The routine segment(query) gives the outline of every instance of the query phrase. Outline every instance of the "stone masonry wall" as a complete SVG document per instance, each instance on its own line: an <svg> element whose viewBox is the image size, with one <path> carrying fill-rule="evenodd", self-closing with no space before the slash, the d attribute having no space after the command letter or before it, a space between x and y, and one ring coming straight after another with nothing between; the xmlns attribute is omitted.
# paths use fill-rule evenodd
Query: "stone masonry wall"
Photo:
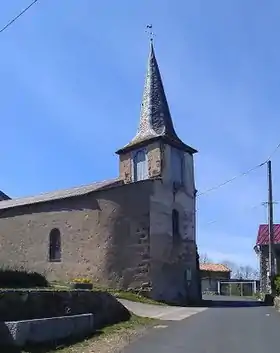
<svg viewBox="0 0 280 353"><path fill-rule="evenodd" d="M97 192L88 195L10 209L0 212L0 266L22 267L46 274L49 280L60 280L65 281L77 276L84 276L91 277L97 284L123 288L141 286L142 282L147 282L149 275L149 211L150 195L153 189L153 181L148 180L138 183L134 183ZM48 261L49 233L53 228L57 228L61 231L62 251L62 261L56 263Z"/></svg>
<svg viewBox="0 0 280 353"><path fill-rule="evenodd" d="M161 176L162 168L162 153L161 146L160 142L155 142L147 146L148 152L148 164L149 178L159 177Z"/></svg>
<svg viewBox="0 0 280 353"><path fill-rule="evenodd" d="M119 170L120 178L126 183L130 183L132 180L132 168L131 153L129 152L125 154L122 154L118 157L120 158L119 163Z"/></svg>
<svg viewBox="0 0 280 353"><path fill-rule="evenodd" d="M184 212L185 208L174 200L173 190L159 180L155 182L155 191L151 199L151 208L150 215L151 223L150 227L151 251L151 277L153 294L153 298L176 303L186 303L186 301L196 301L200 296L198 282L196 258L196 244L193 238L192 229L190 234L186 233L186 227L184 223ZM173 242L172 225L172 208L176 208L181 216L180 229L181 241L175 246Z"/></svg>
<svg viewBox="0 0 280 353"><path fill-rule="evenodd" d="M268 293L269 287L269 282L267 272L268 274L269 269L268 250L268 246L262 246L260 250L259 256L260 264L260 289L262 293Z"/></svg>
<svg viewBox="0 0 280 353"><path fill-rule="evenodd" d="M149 249L151 258L150 269L150 276L152 287L152 295L154 298L176 303L185 302L187 297L190 301L200 297L196 261L195 222L195 206L193 164L193 159L191 155L185 154L185 179L184 186L174 193L173 184L171 153L172 147L157 141L145 147L148 155L148 164L149 178L154 178L154 189L151 196L150 213L150 245ZM132 181L131 159L132 153L128 153L120 157L120 175L128 183ZM172 210L175 209L179 212L179 222L181 241L175 248L173 243L172 226Z"/></svg>
<svg viewBox="0 0 280 353"><path fill-rule="evenodd" d="M153 178L161 176L162 164L161 147L160 142L154 142L145 147L147 149L148 161L148 166L149 178ZM125 154L120 155L119 170L120 174L120 178L126 183L131 183L133 178L132 177L132 152L128 152Z"/></svg>
<svg viewBox="0 0 280 353"><path fill-rule="evenodd" d="M172 147L164 144L159 144L153 150L158 159L161 158L161 175L162 179L155 182L155 190L151 198L151 208L150 215L151 223L150 227L151 249L151 275L153 287L153 296L157 299L162 299L179 303L181 299L193 302L200 299L199 275L196 260L195 213L195 189L193 163L193 156L185 153L184 158L185 159L184 182L182 186L175 190L173 186L172 153ZM180 244L173 245L172 222L172 212L173 208L177 210L179 214L179 222ZM160 152L155 153L160 147Z"/></svg>

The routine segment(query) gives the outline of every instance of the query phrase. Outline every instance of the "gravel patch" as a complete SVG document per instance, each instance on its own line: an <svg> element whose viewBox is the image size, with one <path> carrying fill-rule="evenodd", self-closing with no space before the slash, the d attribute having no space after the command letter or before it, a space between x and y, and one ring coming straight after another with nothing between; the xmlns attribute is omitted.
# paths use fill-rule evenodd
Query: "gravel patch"
<svg viewBox="0 0 280 353"><path fill-rule="evenodd" d="M121 353L126 346L138 339L146 333L147 333L147 328L141 328L130 330L125 330L127 331L112 334L105 338L98 339L90 344L86 350L81 351L81 353ZM75 353L77 352L73 350L68 352Z"/></svg>

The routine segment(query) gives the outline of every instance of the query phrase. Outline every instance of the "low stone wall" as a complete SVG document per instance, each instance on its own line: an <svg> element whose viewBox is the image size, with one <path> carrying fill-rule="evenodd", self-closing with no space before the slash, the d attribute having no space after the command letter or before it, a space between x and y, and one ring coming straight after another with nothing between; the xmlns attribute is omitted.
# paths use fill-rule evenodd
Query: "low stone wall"
<svg viewBox="0 0 280 353"><path fill-rule="evenodd" d="M52 342L69 338L79 337L83 337L94 332L94 318L93 314L83 314L79 315L75 315L51 318L35 319L32 320L0 322L0 346L2 345L11 346L9 345L23 346L27 344L27 343L32 344L48 342Z"/></svg>
<svg viewBox="0 0 280 353"><path fill-rule="evenodd" d="M130 319L130 312L113 296L107 292L97 291L78 290L68 291L34 290L0 290L0 322L38 319L45 318L92 313L94 316L95 328L99 329L105 326Z"/></svg>
<svg viewBox="0 0 280 353"><path fill-rule="evenodd" d="M274 299L274 305L277 310L280 311L280 297L278 296L277 295Z"/></svg>

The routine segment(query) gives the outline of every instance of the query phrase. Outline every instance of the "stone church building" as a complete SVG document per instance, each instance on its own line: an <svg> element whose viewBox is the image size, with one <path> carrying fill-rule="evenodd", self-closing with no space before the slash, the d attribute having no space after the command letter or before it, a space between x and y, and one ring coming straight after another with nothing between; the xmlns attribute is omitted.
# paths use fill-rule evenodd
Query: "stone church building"
<svg viewBox="0 0 280 353"><path fill-rule="evenodd" d="M139 288L144 285L151 288L152 297L176 303L200 300L200 285L196 243L195 204L196 195L193 156L197 151L181 141L175 132L152 42L151 43L140 115L139 127L135 137L127 144L116 152L119 158L119 177L113 180L108 180L74 188L46 193L31 197L11 199L3 193L0 194L0 266L20 267L44 273L49 280L68 281L78 276L89 277L97 284L117 288Z"/></svg>

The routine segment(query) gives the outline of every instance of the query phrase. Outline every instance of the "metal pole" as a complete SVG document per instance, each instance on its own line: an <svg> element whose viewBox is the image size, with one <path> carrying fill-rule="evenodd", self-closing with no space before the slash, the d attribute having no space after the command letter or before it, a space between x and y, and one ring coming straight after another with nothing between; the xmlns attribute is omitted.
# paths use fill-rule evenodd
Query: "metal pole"
<svg viewBox="0 0 280 353"><path fill-rule="evenodd" d="M269 265L270 285L270 291L272 291L272 285L273 277L275 273L274 264L273 247L274 239L273 218L273 204L272 183L272 176L271 163L270 159L267 163L268 177L268 223L269 243L268 242L269 250Z"/></svg>

